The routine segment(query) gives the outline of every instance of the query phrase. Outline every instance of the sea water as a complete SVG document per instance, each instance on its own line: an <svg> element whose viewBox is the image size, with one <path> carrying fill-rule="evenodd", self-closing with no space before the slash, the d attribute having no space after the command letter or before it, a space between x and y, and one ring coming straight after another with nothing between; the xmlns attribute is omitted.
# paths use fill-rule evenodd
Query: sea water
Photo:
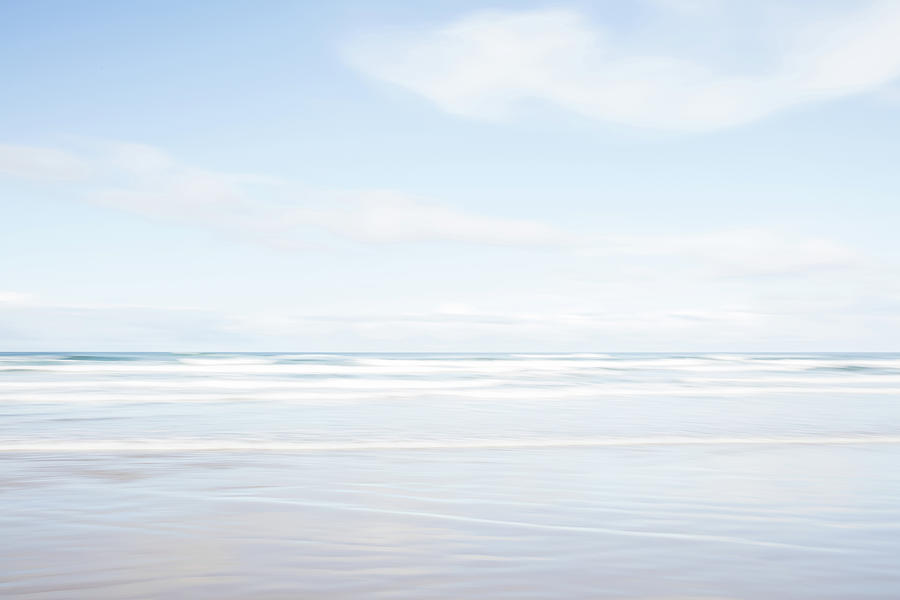
<svg viewBox="0 0 900 600"><path fill-rule="evenodd" d="M900 598L900 354L254 354L0 354L0 597L39 599L276 599L458 598L823 599Z"/></svg>

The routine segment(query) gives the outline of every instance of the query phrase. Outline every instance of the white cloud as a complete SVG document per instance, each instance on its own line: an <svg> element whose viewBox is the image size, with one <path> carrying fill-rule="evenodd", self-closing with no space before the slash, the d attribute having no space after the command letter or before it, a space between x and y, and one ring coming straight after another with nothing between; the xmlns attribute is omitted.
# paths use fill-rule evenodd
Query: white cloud
<svg viewBox="0 0 900 600"><path fill-rule="evenodd" d="M302 248L311 229L319 229L356 242L374 244L432 242L458 242L487 245L555 247L608 256L673 256L711 264L735 274L758 273L790 273L804 270L849 265L858 258L853 251L833 241L762 229L745 229L675 235L624 236L570 231L539 221L488 216L465 211L425 198L420 198L393 191L362 190L353 192L309 191L287 183L256 176L219 173L181 165L157 149L132 144L118 146L113 163L121 164L120 149L124 147L128 165L140 164L139 177L118 188L105 190L99 197L102 202L137 212L220 227L284 248ZM135 160L146 155L153 160Z"/></svg>
<svg viewBox="0 0 900 600"><path fill-rule="evenodd" d="M292 183L258 175L217 172L180 163L158 148L134 143L106 144L92 153L76 155L48 148L22 148L6 146L10 155L39 156L67 156L86 173L94 174L94 185L85 200L157 218L169 219L222 229L279 247L302 247L310 229L324 230L343 238L364 243L387 243L441 241L497 245L554 245L565 243L566 232L536 221L488 216L462 210L428 199L419 198L397 192L372 190L351 191L309 190ZM24 175L21 169L10 174Z"/></svg>
<svg viewBox="0 0 900 600"><path fill-rule="evenodd" d="M686 251L695 255L708 256L728 270L764 273L788 274L818 268L850 266L860 259L856 252L831 240L777 233L773 231L756 229L744 229L704 235L683 242Z"/></svg>
<svg viewBox="0 0 900 600"><path fill-rule="evenodd" d="M321 226L339 234L359 241L389 243L435 241L450 241L497 245L565 245L571 243L572 236L557 228L535 221L492 217L465 212L445 205L392 192L367 192L350 196L339 207L307 210L296 213L303 222Z"/></svg>
<svg viewBox="0 0 900 600"><path fill-rule="evenodd" d="M718 2L666 2L654 3L657 12L644 28L622 33L570 9L475 12L442 27L414 33L377 33L357 39L346 48L349 61L372 77L396 84L428 99L450 113L474 117L494 117L507 115L524 102L538 99L595 119L640 126L679 130L708 130L745 123L796 105L876 90L900 75L900 3L889 1L851 3L844 12L828 11L829 4L810 3L800 7L786 3L761 2L735 7L730 13L752 11L745 21L717 8ZM752 44L747 42L748 30L756 34ZM726 65L728 56L739 58Z"/></svg>
<svg viewBox="0 0 900 600"><path fill-rule="evenodd" d="M493 216L466 211L434 200L391 191L329 191L305 189L293 183L251 174L217 172L181 163L158 148L137 144L110 144L93 153L67 154L94 176L83 199L157 219L171 220L226 232L244 239L288 249L308 248L311 238L329 233L332 238L367 244L450 242L486 245L553 248L606 258L648 257L707 265L729 274L786 273L849 265L858 259L853 251L832 241L765 229L747 229L711 232L687 232L677 235L630 235L568 230L541 221ZM39 154L52 155L53 149L31 148Z"/></svg>
<svg viewBox="0 0 900 600"><path fill-rule="evenodd" d="M540 221L495 217L467 212L437 202L388 191L329 192L304 190L292 184L254 175L215 172L180 163L159 149L138 144L113 144L92 155L71 155L76 162L87 166L89 172L102 174L85 199L150 217L183 222L224 231L249 239L283 248L304 248L312 231L324 231L343 239L369 244L435 242L458 242L488 245L555 247L607 258L626 257L662 257L708 265L730 274L789 273L826 267L845 266L857 259L851 250L830 241L765 230L742 230L662 236L625 236L568 231ZM52 149L37 149L41 154L52 155Z"/></svg>
<svg viewBox="0 0 900 600"><path fill-rule="evenodd" d="M0 175L9 175L41 180L72 180L86 177L90 172L90 165L75 154L52 148L4 144L0 144Z"/></svg>
<svg viewBox="0 0 900 600"><path fill-rule="evenodd" d="M738 229L678 236L670 235L621 237L613 236L606 239L604 245L587 249L587 253L614 255L650 256L677 255L711 264L724 272L737 275L760 274L793 274L816 269L853 266L862 260L858 253L843 245L830 240L794 234L788 232L757 228Z"/></svg>
<svg viewBox="0 0 900 600"><path fill-rule="evenodd" d="M7 291L0 291L0 304L15 304L13 305L25 304L31 301L33 297L31 294L21 292Z"/></svg>

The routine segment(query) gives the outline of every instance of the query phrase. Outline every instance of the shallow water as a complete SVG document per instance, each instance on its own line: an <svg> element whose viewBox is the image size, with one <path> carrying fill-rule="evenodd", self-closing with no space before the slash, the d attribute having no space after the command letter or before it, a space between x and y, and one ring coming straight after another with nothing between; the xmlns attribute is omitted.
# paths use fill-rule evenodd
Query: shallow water
<svg viewBox="0 0 900 600"><path fill-rule="evenodd" d="M616 355L6 354L0 356L0 508L0 597L69 599L180 598L192 599L423 598L849 599L900 598L900 355L873 354L735 355Z"/></svg>

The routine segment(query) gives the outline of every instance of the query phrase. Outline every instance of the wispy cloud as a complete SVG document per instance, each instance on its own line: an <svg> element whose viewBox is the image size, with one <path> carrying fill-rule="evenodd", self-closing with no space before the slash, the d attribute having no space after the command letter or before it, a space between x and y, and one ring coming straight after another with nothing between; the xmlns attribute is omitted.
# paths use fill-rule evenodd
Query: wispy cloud
<svg viewBox="0 0 900 600"><path fill-rule="evenodd" d="M131 143L115 143L87 152L78 153L46 148L25 148L25 155L67 156L72 164L84 165L81 199L157 219L176 221L229 233L244 239L284 249L309 248L311 238L349 241L361 244L408 244L432 242L546 248L611 259L626 257L658 257L705 265L723 273L739 275L762 273L795 273L806 270L849 266L859 259L854 251L833 241L765 228L686 232L676 235L631 235L586 229L575 231L546 222L481 214L457 208L447 203L389 190L311 190L293 182L253 174L220 172L187 165L155 147ZM47 183L57 182L55 175L46 175Z"/></svg>
<svg viewBox="0 0 900 600"><path fill-rule="evenodd" d="M345 49L349 61L369 76L406 88L453 114L485 118L508 115L522 104L538 100L602 121L673 130L708 130L743 124L796 105L874 91L900 75L900 2L885 1L849 3L838 12L831 3L803 3L753 2L724 12L717 1L651 1L643 25L623 31L592 20L575 9L480 11L441 26L414 32L376 32L354 39Z"/></svg>
<svg viewBox="0 0 900 600"><path fill-rule="evenodd" d="M284 248L305 247L310 231L315 230L358 243L393 243L439 241L495 245L558 245L566 242L566 232L537 221L484 215L459 209L438 201L390 190L317 190L307 188L298 183L258 175L212 171L179 162L158 148L130 143L105 145L102 150L80 158L98 176L82 199L155 218L170 219L233 232L243 237Z"/></svg>
<svg viewBox="0 0 900 600"><path fill-rule="evenodd" d="M31 294L21 292L9 291L0 291L0 304L20 305L25 304L31 301L33 297Z"/></svg>
<svg viewBox="0 0 900 600"><path fill-rule="evenodd" d="M344 200L335 206L297 211L294 215L301 222L321 226L337 234L362 242L387 243L442 241L518 246L569 245L574 239L564 231L551 225L532 220L492 217L459 210L443 204L394 192L377 191L345 195Z"/></svg>
<svg viewBox="0 0 900 600"><path fill-rule="evenodd" d="M735 275L770 274L795 274L805 271L857 265L861 258L856 251L832 240L801 235L775 229L755 228L741 228L683 235L629 236L607 236L600 245L586 247L583 251L590 254L604 255L653 256L678 256L712 265L720 272Z"/></svg>
<svg viewBox="0 0 900 600"><path fill-rule="evenodd" d="M73 153L53 148L5 144L0 144L0 175L6 175L39 180L71 180L80 179L90 175L91 169L91 164Z"/></svg>

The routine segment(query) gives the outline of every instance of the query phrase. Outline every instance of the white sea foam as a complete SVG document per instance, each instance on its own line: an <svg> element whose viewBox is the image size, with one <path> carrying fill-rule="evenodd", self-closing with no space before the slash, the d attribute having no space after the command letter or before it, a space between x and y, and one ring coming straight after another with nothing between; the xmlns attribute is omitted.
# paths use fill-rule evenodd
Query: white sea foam
<svg viewBox="0 0 900 600"><path fill-rule="evenodd" d="M556 448L712 445L849 445L900 444L900 436L873 435L867 436L751 437L697 437L675 436L586 439L492 439L447 441L409 440L405 441L307 442L240 440L110 440L4 443L0 445L0 452L131 452L258 451L289 452L421 450L446 450Z"/></svg>
<svg viewBox="0 0 900 600"><path fill-rule="evenodd" d="M770 387L746 386L687 387L683 386L579 386L496 388L473 386L429 385L375 385L369 384L336 384L300 385L295 387L263 385L241 385L219 388L174 389L165 393L140 391L140 388L96 391L83 391L60 388L35 392L0 391L0 401L8 403L87 402L132 403L208 402L240 400L292 402L323 402L353 400L364 402L378 399L431 398L466 400L553 401L565 399L616 398L710 398L761 397L793 394L835 396L891 396L900 394L897 387L869 387L853 386L815 387L779 385Z"/></svg>
<svg viewBox="0 0 900 600"><path fill-rule="evenodd" d="M221 376L199 377L103 379L95 376L91 379L45 379L37 381L0 380L0 391L39 389L130 388L189 389L243 389L340 388L393 389L416 388L490 388L500 386L517 386L583 387L628 389L614 379L598 378L592 381L551 376L523 378L504 376L461 378L452 376L423 378L309 377L257 377ZM793 376L777 375L751 377L726 375L714 377L683 376L669 381L649 381L631 386L630 389L647 388L666 391L689 387L705 386L716 391L731 387L748 387L754 389L783 386L787 384L822 389L822 383L854 386L894 384L900 392L900 375L857 372L848 374L829 374L813 373Z"/></svg>
<svg viewBox="0 0 900 600"><path fill-rule="evenodd" d="M0 360L0 371L72 374L77 373L91 373L103 375L132 375L151 374L155 376L172 375L203 376L222 374L233 376L323 375L362 376L400 375L419 376L449 374L469 375L512 374L519 376L541 373L554 376L610 371L616 373L641 373L657 371L676 373L747 373L808 372L811 376L822 370L879 369L900 370L900 359L887 358L867 359L792 358L776 359L757 358L733 359L685 357L659 358L575 358L571 356L530 358L519 357L488 360L451 358L445 359L354 358L339 357L336 361L280 362L273 357L182 358L175 362L144 361L80 362L57 361L49 364L45 361L37 364L19 360Z"/></svg>

